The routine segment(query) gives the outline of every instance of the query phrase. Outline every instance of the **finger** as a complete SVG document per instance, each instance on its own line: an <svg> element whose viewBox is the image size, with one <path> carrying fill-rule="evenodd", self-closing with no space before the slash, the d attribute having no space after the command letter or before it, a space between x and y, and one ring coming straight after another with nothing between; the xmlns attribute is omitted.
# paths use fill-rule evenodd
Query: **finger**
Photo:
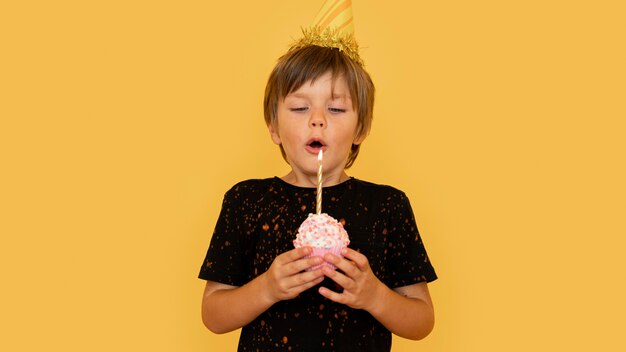
<svg viewBox="0 0 626 352"><path fill-rule="evenodd" d="M352 278L356 278L361 272L361 271L354 262L341 257L330 254L325 254L324 260L331 264L335 265L336 267L342 271L348 276Z"/></svg>
<svg viewBox="0 0 626 352"><path fill-rule="evenodd" d="M276 260L281 264L286 264L295 261L304 257L311 254L312 249L309 247L299 247L283 253L276 257Z"/></svg>
<svg viewBox="0 0 626 352"><path fill-rule="evenodd" d="M326 298L338 303L344 304L348 303L346 297L342 294L333 291L325 287L320 287L318 291L320 294Z"/></svg>
<svg viewBox="0 0 626 352"><path fill-rule="evenodd" d="M304 284L298 287L299 293L311 288L319 284L324 280L324 276L322 274L321 276L310 282L306 284Z"/></svg>
<svg viewBox="0 0 626 352"><path fill-rule="evenodd" d="M369 267L369 263L367 257L361 253L354 250L350 248L345 248L342 253L344 257L350 260L356 264L359 268L359 269L364 270L368 268Z"/></svg>
<svg viewBox="0 0 626 352"><path fill-rule="evenodd" d="M307 269L321 264L323 263L323 259L319 257L313 257L309 258L303 258L290 263L286 265L286 275L289 276L294 275Z"/></svg>
<svg viewBox="0 0 626 352"><path fill-rule="evenodd" d="M318 270L307 272L300 274L293 278L294 285L291 289L301 292L318 284L322 282L324 278L324 276L320 268Z"/></svg>
<svg viewBox="0 0 626 352"><path fill-rule="evenodd" d="M320 269L309 272L305 272L285 279L284 283L286 292L290 292L289 296L297 295L301 292L314 286L322 282L324 277Z"/></svg>
<svg viewBox="0 0 626 352"><path fill-rule="evenodd" d="M322 269L324 276L328 277L336 283L345 289L351 289L354 285L354 280L350 277L343 274L338 271L334 270L327 266L324 266Z"/></svg>

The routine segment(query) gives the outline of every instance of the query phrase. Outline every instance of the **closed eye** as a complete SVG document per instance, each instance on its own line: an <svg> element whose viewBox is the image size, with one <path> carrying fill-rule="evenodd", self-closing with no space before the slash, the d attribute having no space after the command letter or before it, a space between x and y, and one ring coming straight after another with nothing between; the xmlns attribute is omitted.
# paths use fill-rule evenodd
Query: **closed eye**
<svg viewBox="0 0 626 352"><path fill-rule="evenodd" d="M295 112L304 112L308 110L308 107L298 107L296 108L290 108L290 111Z"/></svg>
<svg viewBox="0 0 626 352"><path fill-rule="evenodd" d="M327 109L329 110L329 111L333 113L345 113L346 111L346 109L337 108L333 108L331 107Z"/></svg>

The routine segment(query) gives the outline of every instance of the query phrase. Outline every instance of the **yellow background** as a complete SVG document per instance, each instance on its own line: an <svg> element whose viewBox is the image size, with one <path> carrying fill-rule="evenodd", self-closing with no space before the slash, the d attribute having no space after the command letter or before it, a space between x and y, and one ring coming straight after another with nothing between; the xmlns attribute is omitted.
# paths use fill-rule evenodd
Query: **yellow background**
<svg viewBox="0 0 626 352"><path fill-rule="evenodd" d="M4 1L0 7L0 332L0 351L234 351L238 334L214 335L203 328L199 312L203 282L196 279L225 191L239 180L286 174L287 168L264 128L261 100L266 79L278 56L314 17L322 1L59 1ZM624 351L625 203L625 14L621 1L353 1L356 30L365 62L378 88L374 128L350 174L366 180L394 185L408 193L426 244L441 279L430 285L437 312L436 329L424 342L394 339L394 351Z"/></svg>

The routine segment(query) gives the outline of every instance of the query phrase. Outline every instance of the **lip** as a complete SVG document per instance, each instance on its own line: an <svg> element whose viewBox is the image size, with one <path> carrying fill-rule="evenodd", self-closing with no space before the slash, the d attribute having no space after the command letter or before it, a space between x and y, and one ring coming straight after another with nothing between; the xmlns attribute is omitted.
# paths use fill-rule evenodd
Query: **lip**
<svg viewBox="0 0 626 352"><path fill-rule="evenodd" d="M305 148L309 153L317 155L321 149L324 153L327 149L327 145L321 138L315 137L310 139L306 142ZM319 147L314 147L310 145L314 142L318 142L323 146Z"/></svg>

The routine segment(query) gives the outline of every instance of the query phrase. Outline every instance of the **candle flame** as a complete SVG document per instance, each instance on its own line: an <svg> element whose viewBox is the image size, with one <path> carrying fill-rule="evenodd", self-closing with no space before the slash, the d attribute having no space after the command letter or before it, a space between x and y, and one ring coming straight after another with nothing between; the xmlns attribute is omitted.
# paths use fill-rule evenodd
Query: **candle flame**
<svg viewBox="0 0 626 352"><path fill-rule="evenodd" d="M319 153L318 154L318 161L322 161L323 157L323 150L320 149Z"/></svg>

